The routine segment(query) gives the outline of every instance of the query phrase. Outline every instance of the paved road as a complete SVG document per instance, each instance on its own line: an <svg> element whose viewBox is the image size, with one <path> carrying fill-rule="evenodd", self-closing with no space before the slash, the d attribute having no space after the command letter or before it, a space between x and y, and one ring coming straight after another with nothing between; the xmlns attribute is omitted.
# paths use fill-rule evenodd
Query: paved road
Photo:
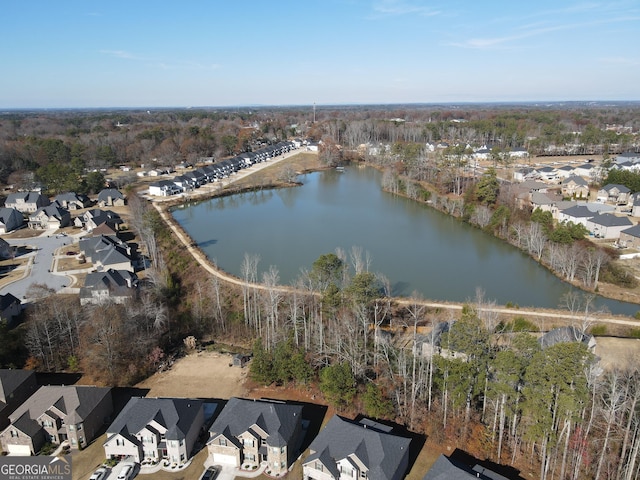
<svg viewBox="0 0 640 480"><path fill-rule="evenodd" d="M54 262L54 254L56 250L63 246L71 243L77 239L71 236L54 235L55 230L49 230L37 237L14 239L6 239L11 246L26 246L35 248L34 251L26 255L29 260L25 277L6 286L0 290L0 294L4 294L11 293L23 302L28 301L27 297L27 293L30 286L35 283L39 283L43 284L57 292L70 284L71 279L65 275L52 273Z"/></svg>

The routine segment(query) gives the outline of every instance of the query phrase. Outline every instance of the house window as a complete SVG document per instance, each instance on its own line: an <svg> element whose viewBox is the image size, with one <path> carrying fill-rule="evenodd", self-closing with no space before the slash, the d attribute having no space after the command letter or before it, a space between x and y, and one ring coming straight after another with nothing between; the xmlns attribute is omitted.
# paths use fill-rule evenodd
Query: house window
<svg viewBox="0 0 640 480"><path fill-rule="evenodd" d="M285 453L286 449L286 447L284 446L280 448L280 453L283 453L281 454Z"/></svg>
<svg viewBox="0 0 640 480"><path fill-rule="evenodd" d="M77 430L80 431L82 430L82 424L78 424L77 426Z"/></svg>
<svg viewBox="0 0 640 480"><path fill-rule="evenodd" d="M365 471L361 471L360 474L360 478L365 479L367 478L367 472Z"/></svg>
<svg viewBox="0 0 640 480"><path fill-rule="evenodd" d="M180 461L183 462L184 462L185 458L185 454L183 453L181 453L180 457Z"/></svg>
<svg viewBox="0 0 640 480"><path fill-rule="evenodd" d="M317 461L316 463L315 461L314 469L319 471L322 472L323 470L323 465L322 463Z"/></svg>
<svg viewBox="0 0 640 480"><path fill-rule="evenodd" d="M254 440L252 439L243 439L243 445L247 447L254 447Z"/></svg>
<svg viewBox="0 0 640 480"><path fill-rule="evenodd" d="M273 453L275 454L279 453L279 448L277 447L273 447L272 450Z"/></svg>
<svg viewBox="0 0 640 480"><path fill-rule="evenodd" d="M227 440L223 438L220 438L219 443L222 446L227 446Z"/></svg>
<svg viewBox="0 0 640 480"><path fill-rule="evenodd" d="M12 438L17 438L19 436L17 431L12 429L10 433Z"/></svg>
<svg viewBox="0 0 640 480"><path fill-rule="evenodd" d="M261 446L265 446L267 443L265 438L261 438Z"/></svg>
<svg viewBox="0 0 640 480"><path fill-rule="evenodd" d="M246 454L245 456L245 460L253 462L254 460L255 462L255 455L253 454Z"/></svg>
<svg viewBox="0 0 640 480"><path fill-rule="evenodd" d="M49 420L46 420L42 422L42 426L46 428L52 428L53 426L53 422Z"/></svg>
<svg viewBox="0 0 640 480"><path fill-rule="evenodd" d="M116 446L124 446L125 442L124 444L124 439L118 438L116 440Z"/></svg>
<svg viewBox="0 0 640 480"><path fill-rule="evenodd" d="M68 425L68 429L69 431L73 431L75 430L75 426L73 425Z"/></svg>
<svg viewBox="0 0 640 480"><path fill-rule="evenodd" d="M179 446L183 446L184 444L184 439L180 439L179 444Z"/></svg>
<svg viewBox="0 0 640 480"><path fill-rule="evenodd" d="M77 443L76 439L74 438L71 439L71 444L74 445L78 444Z"/></svg>

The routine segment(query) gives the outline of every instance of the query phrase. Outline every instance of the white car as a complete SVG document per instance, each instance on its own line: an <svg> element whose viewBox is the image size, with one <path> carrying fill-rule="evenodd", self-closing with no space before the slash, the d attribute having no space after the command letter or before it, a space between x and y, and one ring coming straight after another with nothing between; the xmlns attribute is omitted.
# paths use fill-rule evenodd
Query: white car
<svg viewBox="0 0 640 480"><path fill-rule="evenodd" d="M124 464L117 477L117 480L129 480L133 478L134 476L134 469L135 465L130 463L125 463L127 464Z"/></svg>
<svg viewBox="0 0 640 480"><path fill-rule="evenodd" d="M104 480L107 476L109 471L105 468L98 468L89 478L89 480Z"/></svg>

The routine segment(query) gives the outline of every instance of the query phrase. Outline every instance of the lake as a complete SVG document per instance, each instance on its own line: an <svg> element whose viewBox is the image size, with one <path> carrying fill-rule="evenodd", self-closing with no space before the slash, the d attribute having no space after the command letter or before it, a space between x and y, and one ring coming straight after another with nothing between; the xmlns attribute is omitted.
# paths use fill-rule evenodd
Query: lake
<svg viewBox="0 0 640 480"><path fill-rule="evenodd" d="M343 172L334 170L311 173L299 177L304 186L243 193L176 208L172 212L175 219L206 254L228 273L241 277L241 267L245 253L260 255L259 277L273 265L278 269L281 284L289 285L321 255L341 248L349 253L355 246L362 250L362 258L370 258L369 271L383 274L389 279L395 296L409 296L416 290L423 298L438 301L464 302L475 298L477 287L485 291L485 298L503 304L548 308L559 308L564 294L572 288L513 246L432 208L382 191L380 185L380 174L376 169L349 167ZM617 314L633 315L640 309L638 305L598 297L598 304Z"/></svg>

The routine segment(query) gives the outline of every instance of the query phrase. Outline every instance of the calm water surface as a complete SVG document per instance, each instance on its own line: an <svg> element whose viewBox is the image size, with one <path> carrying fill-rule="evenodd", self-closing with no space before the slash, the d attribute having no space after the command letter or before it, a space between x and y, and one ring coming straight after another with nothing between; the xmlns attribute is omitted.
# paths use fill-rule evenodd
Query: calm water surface
<svg viewBox="0 0 640 480"><path fill-rule="evenodd" d="M302 176L303 187L254 192L215 199L173 210L174 217L208 256L227 272L241 277L241 266L245 253L260 255L259 278L272 264L279 270L280 284L290 284L322 254L333 252L339 247L349 252L353 246L360 247L371 258L370 271L382 273L391 281L394 295L408 296L417 290L426 299L464 302L473 298L478 287L484 290L486 298L503 305L509 302L522 306L555 308L561 305L563 295L571 288L514 247L429 207L383 192L380 187L380 173L373 169L347 168L344 173L333 171L318 172ZM605 306L613 313L632 315L640 309L638 305L599 298L598 303Z"/></svg>

